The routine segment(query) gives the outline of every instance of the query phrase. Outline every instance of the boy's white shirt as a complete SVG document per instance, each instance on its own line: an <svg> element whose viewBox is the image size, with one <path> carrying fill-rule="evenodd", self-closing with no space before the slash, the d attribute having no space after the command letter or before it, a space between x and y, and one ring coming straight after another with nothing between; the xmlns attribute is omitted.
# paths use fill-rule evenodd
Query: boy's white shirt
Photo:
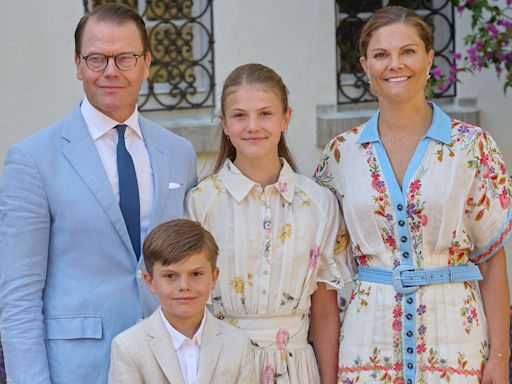
<svg viewBox="0 0 512 384"><path fill-rule="evenodd" d="M160 315L173 343L179 362L184 383L187 384L198 384L198 372L201 343L206 317L206 311L204 314L199 327L192 339L189 338L174 328L165 317L160 307Z"/></svg>

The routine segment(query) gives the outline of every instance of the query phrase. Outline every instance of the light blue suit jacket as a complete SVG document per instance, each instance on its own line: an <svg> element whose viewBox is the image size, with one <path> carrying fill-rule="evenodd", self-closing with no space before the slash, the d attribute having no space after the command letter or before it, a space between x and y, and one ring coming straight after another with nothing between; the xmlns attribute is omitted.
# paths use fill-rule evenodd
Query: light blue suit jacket
<svg viewBox="0 0 512 384"><path fill-rule="evenodd" d="M8 378L13 383L94 384L107 382L111 341L115 335L135 324L137 320L148 316L157 308L158 301L147 289L142 277L144 266L142 258L137 262L121 212L78 105L69 116L13 146L6 156L3 178L0 183L0 330ZM196 163L194 150L190 142L141 117L140 125L153 169L155 192L150 227L182 215L185 192L196 183Z"/></svg>

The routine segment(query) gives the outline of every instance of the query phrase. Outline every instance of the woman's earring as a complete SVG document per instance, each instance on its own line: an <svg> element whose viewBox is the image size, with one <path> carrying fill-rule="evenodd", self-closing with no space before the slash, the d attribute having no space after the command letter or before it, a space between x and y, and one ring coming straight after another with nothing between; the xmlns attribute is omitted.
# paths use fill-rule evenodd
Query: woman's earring
<svg viewBox="0 0 512 384"><path fill-rule="evenodd" d="M230 140L230 136L226 134L226 137L228 141Z"/></svg>
<svg viewBox="0 0 512 384"><path fill-rule="evenodd" d="M370 77L369 76L367 82L370 86L371 84Z"/></svg>
<svg viewBox="0 0 512 384"><path fill-rule="evenodd" d="M431 78L431 74L429 70L427 70L427 80L430 80Z"/></svg>

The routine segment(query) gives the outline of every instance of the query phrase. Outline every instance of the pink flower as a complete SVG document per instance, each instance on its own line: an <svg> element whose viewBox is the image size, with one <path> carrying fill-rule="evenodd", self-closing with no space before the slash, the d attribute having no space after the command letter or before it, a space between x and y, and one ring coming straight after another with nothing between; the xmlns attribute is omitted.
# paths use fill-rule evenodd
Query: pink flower
<svg viewBox="0 0 512 384"><path fill-rule="evenodd" d="M425 352L426 352L426 347L424 343L421 343L417 345L417 351L420 355L421 354Z"/></svg>
<svg viewBox="0 0 512 384"><path fill-rule="evenodd" d="M507 191L505 187L500 195L500 204L502 209L505 209L509 207L510 205L510 196L509 196Z"/></svg>
<svg viewBox="0 0 512 384"><path fill-rule="evenodd" d="M421 224L422 226L426 226L428 223L428 219L427 215L422 215L421 220Z"/></svg>
<svg viewBox="0 0 512 384"><path fill-rule="evenodd" d="M411 183L410 188L411 193L416 193L421 187L421 182L418 178Z"/></svg>
<svg viewBox="0 0 512 384"><path fill-rule="evenodd" d="M392 323L392 329L396 332L401 332L402 330L402 322L400 320L396 320L396 318Z"/></svg>
<svg viewBox="0 0 512 384"><path fill-rule="evenodd" d="M320 247L310 248L309 260L309 264L312 269L316 267L318 259L318 257L320 253Z"/></svg>
<svg viewBox="0 0 512 384"><path fill-rule="evenodd" d="M273 366L269 365L268 365L263 368L263 369L260 381L260 384L271 384L275 383L275 370Z"/></svg>
<svg viewBox="0 0 512 384"><path fill-rule="evenodd" d="M276 187L281 193L288 192L287 183L280 180L275 183Z"/></svg>
<svg viewBox="0 0 512 384"><path fill-rule="evenodd" d="M275 342L276 342L276 346L280 349L285 349L288 343L289 339L289 333L286 329L282 328L279 328L277 332Z"/></svg>

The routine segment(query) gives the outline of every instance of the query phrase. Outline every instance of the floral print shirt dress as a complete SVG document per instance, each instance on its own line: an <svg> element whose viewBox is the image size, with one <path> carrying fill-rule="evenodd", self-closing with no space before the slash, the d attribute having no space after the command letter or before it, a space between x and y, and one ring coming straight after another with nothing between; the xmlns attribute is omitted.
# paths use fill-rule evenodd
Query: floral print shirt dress
<svg viewBox="0 0 512 384"><path fill-rule="evenodd" d="M358 265L391 269L411 261L418 270L485 262L503 245L512 232L512 214L511 207L512 185L501 155L493 139L482 129L450 118L433 103L433 121L425 136L419 143L404 176L401 189L395 177L377 130L378 111L367 123L338 135L327 146L315 174L317 181L335 191L341 205L351 242L352 253ZM356 281L342 328L339 363L339 383L478 383L489 349L486 320L477 282L462 282L424 286L406 298L390 285Z"/></svg>
<svg viewBox="0 0 512 384"><path fill-rule="evenodd" d="M264 189L243 175L229 159L218 173L205 179L189 193L187 205L188 217L198 221L213 234L219 246L218 265L220 269L220 275L213 294L213 311L216 316L247 332L255 347L255 358L260 383L303 383L314 384L320 382L314 353L307 341L309 322L310 296L315 290L318 282L325 282L330 289L337 289L352 278L353 270L344 252L348 241L346 237L337 202L333 194L310 179L294 172L283 158L283 165L278 181Z"/></svg>

